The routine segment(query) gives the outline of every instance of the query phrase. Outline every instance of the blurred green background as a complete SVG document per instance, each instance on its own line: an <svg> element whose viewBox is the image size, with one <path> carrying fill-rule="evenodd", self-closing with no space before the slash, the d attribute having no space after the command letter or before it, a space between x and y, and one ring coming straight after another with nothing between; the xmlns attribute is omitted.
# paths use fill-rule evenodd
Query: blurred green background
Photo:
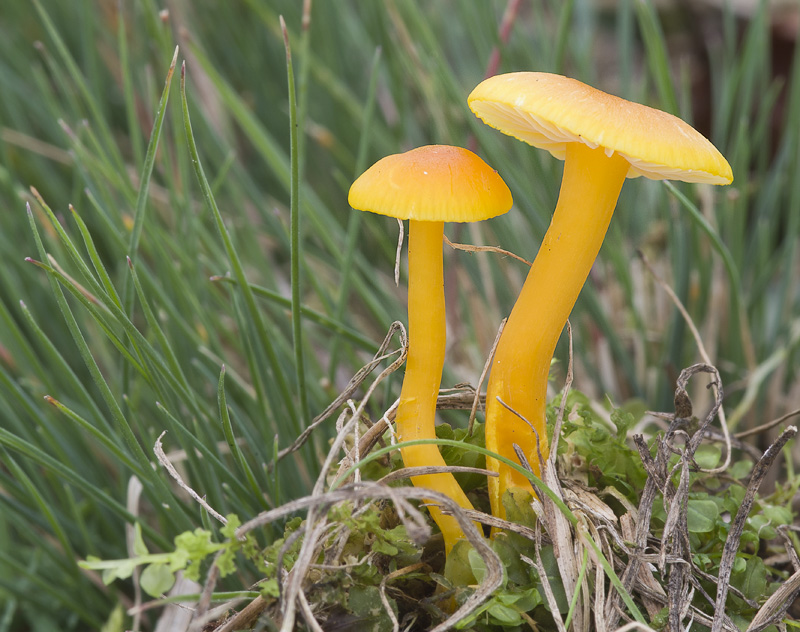
<svg viewBox="0 0 800 632"><path fill-rule="evenodd" d="M539 0L410 2L264 0L208 1L5 0L0 7L0 625L1 630L99 630L116 603L132 604L130 584L107 586L75 565L75 559L127 557L124 524L140 519L152 549L167 547L176 533L211 522L148 463L159 433L188 483L220 511L247 516L307 492L334 424L332 417L303 449L274 468L266 467L341 390L376 349L392 321L405 319L405 281L392 282L397 233L395 220L350 211L346 193L354 177L383 155L437 142L472 147L505 178L516 200L512 213L486 223L445 227L451 241L500 246L532 260L558 196L561 163L483 125L467 110L466 96L488 71L540 70L568 74L609 92L676 113L708 136L732 164L736 182L725 189L635 180L626 183L605 246L571 317L577 366L575 386L597 400L669 412L674 379L683 367L699 360L698 349L679 313L635 253L640 249L686 305L725 383L729 418L737 429L758 425L800 407L796 349L800 333L800 75L797 3ZM502 317L508 314L526 272L524 265L499 255L445 250L449 354L443 386L476 382ZM230 241L227 245L199 189L184 131L178 83L184 59L194 139ZM299 166L291 170L287 78L280 14L289 28L298 98ZM299 275L291 282L291 182L299 183ZM380 390L369 415L377 419L399 393L397 376ZM176 44L179 60L159 129L159 101ZM295 353L291 301L294 289L303 304L300 352ZM230 419L219 411L221 365ZM129 484L135 475L145 488L138 504ZM253 286L249 293L237 281L242 273ZM463 425L465 413L445 417ZM564 367L564 340L556 353Z"/></svg>

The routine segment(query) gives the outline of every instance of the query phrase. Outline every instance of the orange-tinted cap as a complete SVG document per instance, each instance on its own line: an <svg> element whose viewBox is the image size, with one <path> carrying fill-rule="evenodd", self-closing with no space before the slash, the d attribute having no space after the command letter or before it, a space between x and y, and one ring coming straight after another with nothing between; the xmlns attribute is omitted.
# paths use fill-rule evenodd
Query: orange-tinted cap
<svg viewBox="0 0 800 632"><path fill-rule="evenodd" d="M468 222L488 219L507 212L513 206L511 193L499 174L474 153L464 148L442 145L430 145L417 148L401 154L390 155L380 160L361 175L351 186L348 201L354 209L372 212L398 218L425 221Z"/></svg>
<svg viewBox="0 0 800 632"><path fill-rule="evenodd" d="M568 142L582 142L593 148L603 147L609 155L615 151L631 163L628 177L645 176L652 179L668 179L715 184L730 184L733 179L731 168L725 159L711 143L691 126L671 114L613 96L573 79L548 73L520 72L493 76L479 84L469 96L468 103L473 112L488 125L537 147L546 149L557 158L564 159Z"/></svg>

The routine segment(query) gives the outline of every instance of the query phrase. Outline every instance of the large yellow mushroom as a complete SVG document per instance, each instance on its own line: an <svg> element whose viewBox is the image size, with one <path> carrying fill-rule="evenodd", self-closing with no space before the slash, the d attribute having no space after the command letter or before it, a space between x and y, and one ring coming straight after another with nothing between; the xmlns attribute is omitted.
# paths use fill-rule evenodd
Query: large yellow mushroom
<svg viewBox="0 0 800 632"><path fill-rule="evenodd" d="M443 225L445 221L468 222L491 218L508 211L512 204L511 194L501 177L474 153L459 147L432 145L385 157L371 167L354 182L349 193L349 202L352 208L409 220L408 347L406 370L396 417L397 438L401 441L435 438L435 412L445 354L446 330L443 272ZM413 477L414 485L444 493L465 508L472 509L471 503L450 472ZM401 453L405 466L444 466L445 462L435 444L402 448ZM443 534L447 554L463 534L455 519L442 513L438 506L429 506L430 512Z"/></svg>
<svg viewBox="0 0 800 632"><path fill-rule="evenodd" d="M605 93L573 79L545 73L524 72L493 76L477 86L467 100L472 111L488 125L565 160L561 190L553 218L496 349L487 391L486 448L515 461L514 443L522 448L537 475L541 472L535 441L538 434L542 457L547 459L548 449L545 421L545 399L550 362L558 339L601 246L625 178L641 176L713 184L729 184L733 178L728 162L706 138L676 116ZM529 487L525 477L495 459L487 459L487 467L500 475L488 480L493 514L504 518L502 496L509 487ZM515 411L509 411L498 399Z"/></svg>

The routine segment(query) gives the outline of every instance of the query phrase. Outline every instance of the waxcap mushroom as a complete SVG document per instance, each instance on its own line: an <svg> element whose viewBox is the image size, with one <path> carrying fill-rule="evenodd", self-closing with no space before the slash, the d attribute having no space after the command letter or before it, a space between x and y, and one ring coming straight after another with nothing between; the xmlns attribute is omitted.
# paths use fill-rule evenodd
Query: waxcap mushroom
<svg viewBox="0 0 800 632"><path fill-rule="evenodd" d="M499 174L473 152L463 148L443 145L427 145L405 152L384 157L362 174L351 187L348 200L352 208L404 219L425 221L466 222L485 220L507 212L512 207L512 195Z"/></svg>
<svg viewBox="0 0 800 632"><path fill-rule="evenodd" d="M730 184L733 179L731 168L719 151L702 135L682 120L668 113L605 93L572 78L541 72L519 72L493 76L480 83L467 98L473 112L488 125L530 144L546 150L559 159L565 158L567 142L581 142L592 148L603 147L609 156L615 151L631 163L626 177L644 176L651 179L666 179L709 184Z"/></svg>
<svg viewBox="0 0 800 632"><path fill-rule="evenodd" d="M733 175L727 162L708 140L675 116L621 99L566 77L542 73L514 73L492 77L477 86L468 99L471 110L488 125L565 160L559 198L549 226L497 344L487 387L485 437L488 450L513 460L521 449L537 476L549 453L546 422L547 382L551 359L561 332L597 257L626 177L644 176L653 179L672 179L711 184L730 184ZM487 468L499 475L489 479L489 498L494 516L505 517L504 494L512 488L530 488L527 478L494 457L487 457Z"/></svg>
<svg viewBox="0 0 800 632"><path fill-rule="evenodd" d="M479 221L507 212L512 206L512 196L500 176L475 154L463 148L433 145L383 158L359 177L350 189L349 202L353 208L409 220L408 253L408 341L405 373L395 419L396 434L400 442L435 439L435 417L446 346L446 316L443 276L443 230L445 221ZM471 502L450 471L412 476L413 485L443 493L464 509L473 509ZM405 467L435 466L443 467L447 464L434 443L400 447ZM446 555L464 535L456 517L444 513L434 502L427 507L443 536Z"/></svg>

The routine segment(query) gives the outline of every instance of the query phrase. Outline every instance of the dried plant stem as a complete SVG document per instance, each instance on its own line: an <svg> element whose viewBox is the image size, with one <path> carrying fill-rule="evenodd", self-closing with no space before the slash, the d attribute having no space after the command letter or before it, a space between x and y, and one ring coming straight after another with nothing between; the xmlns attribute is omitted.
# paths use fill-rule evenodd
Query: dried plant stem
<svg viewBox="0 0 800 632"><path fill-rule="evenodd" d="M715 615L711 628L711 632L722 632L724 620L725 605L729 588L729 581L745 522L755 500L755 496L774 460L780 453L784 445L797 434L797 428L793 426L788 426L767 450L754 467L745 496L733 521L724 546L719 566L719 579L717 585L717 595L715 607Z"/></svg>
<svg viewBox="0 0 800 632"><path fill-rule="evenodd" d="M407 350L406 336L404 326L397 320L391 325L387 334L372 360L355 374L341 394L321 413L313 419L311 424L304 430L292 444L278 453L278 461L296 451L305 444L311 434L315 430L348 400L380 363L394 355L399 353L400 357L396 360L394 364L404 361ZM401 348L387 353L389 344L396 333L401 333Z"/></svg>
<svg viewBox="0 0 800 632"><path fill-rule="evenodd" d="M185 491L212 516L224 525L228 520L208 504L206 500L185 483L180 475L169 460L164 452L161 440L166 433L166 430L159 435L154 446L154 452L159 462L167 471L180 487Z"/></svg>
<svg viewBox="0 0 800 632"><path fill-rule="evenodd" d="M493 361L494 355L507 319L503 319L501 322L494 340L491 349L485 362L476 387L469 419L468 424L468 435L472 437L474 425L474 422L478 407L481 402L481 396L480 391Z"/></svg>
<svg viewBox="0 0 800 632"><path fill-rule="evenodd" d="M666 292L682 316L694 339L703 362L708 365L713 364L707 351L697 328L688 312L673 289L658 275L642 251L637 250L637 254L661 288ZM720 405L718 415L726 447L725 454L725 459L722 465L709 471L709 473L721 473L729 468L732 450L730 435L724 408Z"/></svg>
<svg viewBox="0 0 800 632"><path fill-rule="evenodd" d="M466 244L453 243L444 235L444 242L449 246L455 249L470 252L491 252L510 257L525 264L530 267L533 264L525 259L511 252L495 246L478 246Z"/></svg>

